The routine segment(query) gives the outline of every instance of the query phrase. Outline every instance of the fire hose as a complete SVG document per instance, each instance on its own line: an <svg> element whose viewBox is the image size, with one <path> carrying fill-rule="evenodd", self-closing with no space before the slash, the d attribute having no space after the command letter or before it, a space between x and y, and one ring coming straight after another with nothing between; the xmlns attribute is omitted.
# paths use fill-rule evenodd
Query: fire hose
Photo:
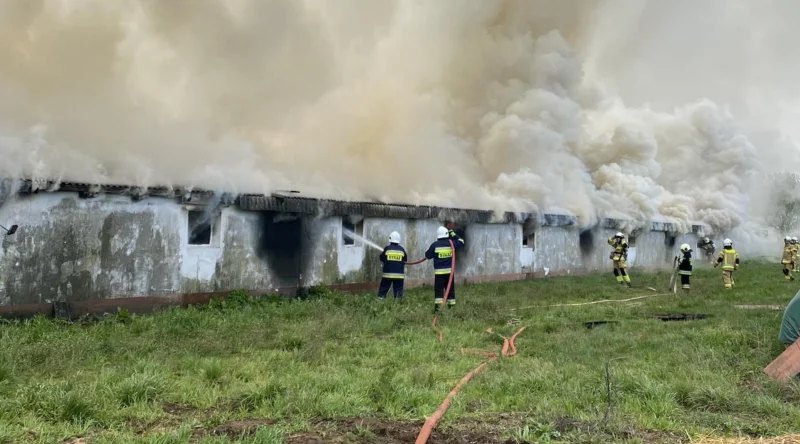
<svg viewBox="0 0 800 444"><path fill-rule="evenodd" d="M463 377L449 393L439 407L424 423L414 444L426 444L435 427L449 407L452 398L456 396L464 384L471 380L471 378L485 369L489 363L498 357L498 353L480 353L483 357L488 358ZM516 338L526 327L522 327L512 335L510 339L493 332L491 328L487 329L485 333L496 334L502 338L503 342L500 353L501 357L513 357L517 352L514 342ZM442 307L446 304L453 282L455 272L456 260L455 246L452 239L448 239L452 254L451 267L451 271L448 282L444 292ZM438 316L434 316L432 324L437 336L439 343L443 342L443 333L437 327ZM415 265L424 262L426 257L416 261L408 262L407 265Z"/></svg>
<svg viewBox="0 0 800 444"><path fill-rule="evenodd" d="M447 303L447 299L451 290L455 272L456 260L455 246L452 239L448 239L452 254L451 258L451 271L449 277L448 283L445 289L442 303L442 307ZM437 333L438 341L443 343L443 333L437 327L438 316L434 316L432 324L434 331ZM423 258L415 261L407 262L407 265L415 265L425 261L428 259L423 257Z"/></svg>

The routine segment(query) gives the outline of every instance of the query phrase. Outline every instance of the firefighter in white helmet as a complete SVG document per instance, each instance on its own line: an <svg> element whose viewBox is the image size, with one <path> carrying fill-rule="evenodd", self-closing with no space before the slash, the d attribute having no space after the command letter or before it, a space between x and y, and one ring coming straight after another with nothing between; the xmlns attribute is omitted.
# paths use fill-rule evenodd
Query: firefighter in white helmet
<svg viewBox="0 0 800 444"><path fill-rule="evenodd" d="M625 240L623 233L619 232L607 240L608 244L614 248L608 257L612 260L613 272L620 286L627 285L627 287L631 287L631 280L627 270L627 266L626 262L627 258L628 244Z"/></svg>
<svg viewBox="0 0 800 444"><path fill-rule="evenodd" d="M781 258L782 270L786 281L794 280L792 273L794 269L794 262L796 253L795 244L794 245L792 237L786 236L784 239L784 245Z"/></svg>
<svg viewBox="0 0 800 444"><path fill-rule="evenodd" d="M465 246L464 240L451 228L447 228L440 226L437 230L437 240L431 244L425 255L426 259L433 260L434 272L434 313L438 312L444 300L448 285L450 283L450 288L447 295L447 307L451 308L456 304L455 293L455 284L453 264L454 247L457 251ZM451 274L454 276L451 282ZM451 242L452 240L453 248L451 248Z"/></svg>
<svg viewBox="0 0 800 444"><path fill-rule="evenodd" d="M680 249L681 254L676 259L678 266L678 273L680 276L682 289L688 293L690 289L690 278L692 274L693 263L692 262L692 250L688 244L681 244Z"/></svg>
<svg viewBox="0 0 800 444"><path fill-rule="evenodd" d="M380 300L385 298L391 286L395 299L402 299L405 273L405 268L408 258L406 251L400 244L400 236L398 232L392 232L389 236L390 245L386 246L380 256L380 260L383 265L383 272L379 287L378 296Z"/></svg>
<svg viewBox="0 0 800 444"><path fill-rule="evenodd" d="M723 242L723 248L718 257L717 261L714 265L715 268L721 265L723 274L723 281L725 289L730 289L736 285L733 278L733 272L738 269L740 261L738 254L733 248L731 239L725 239Z"/></svg>
<svg viewBox="0 0 800 444"><path fill-rule="evenodd" d="M702 250L705 254L706 258L712 265L715 261L715 252L716 248L714 242L708 237L706 236L699 240L697 244L698 249Z"/></svg>

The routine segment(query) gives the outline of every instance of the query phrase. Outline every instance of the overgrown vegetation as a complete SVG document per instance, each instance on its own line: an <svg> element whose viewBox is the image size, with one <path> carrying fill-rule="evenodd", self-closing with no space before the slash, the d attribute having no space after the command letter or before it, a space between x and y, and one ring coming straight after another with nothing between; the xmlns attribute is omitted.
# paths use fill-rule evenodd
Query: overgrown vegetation
<svg viewBox="0 0 800 444"><path fill-rule="evenodd" d="M92 325L43 319L0 323L0 442L54 442L78 438L100 443L260 442L324 442L334 436L341 442L404 442L438 406L452 386L482 359L461 350L498 350L499 337L483 333L488 327L507 336L523 324L529 327L517 340L518 356L493 362L457 395L439 428L437 442L473 442L449 440L444 436L478 436L474 442L556 442L673 441L701 435L778 435L797 429L800 412L800 385L770 383L760 370L783 350L776 340L782 311L736 309L733 305L785 305L799 286L785 283L778 265L745 263L736 278L736 290L725 293L718 270L698 271L691 296L657 296L621 303L554 307L550 305L656 295L644 287L666 288L668 275L633 275L636 289L618 290L611 274L458 287L458 306L440 319L445 341L438 343L431 327L432 289L409 290L406 302L378 301L371 295L347 295L315 289L299 301L249 297L242 292L204 307L173 309L149 317L118 313ZM709 318L687 322L666 322L648 317L652 313L704 313ZM585 328L585 322L616 321ZM404 439L382 440L402 432Z"/></svg>
<svg viewBox="0 0 800 444"><path fill-rule="evenodd" d="M769 224L773 227L780 233L789 233L800 227L800 177L797 173L785 172L774 173L769 176L771 203L770 208L774 208L768 219Z"/></svg>

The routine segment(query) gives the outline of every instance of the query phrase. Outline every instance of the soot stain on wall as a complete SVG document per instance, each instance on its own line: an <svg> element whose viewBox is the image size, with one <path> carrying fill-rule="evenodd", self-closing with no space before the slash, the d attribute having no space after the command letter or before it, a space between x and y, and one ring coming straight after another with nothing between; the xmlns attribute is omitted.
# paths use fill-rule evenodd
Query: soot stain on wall
<svg viewBox="0 0 800 444"><path fill-rule="evenodd" d="M583 255L590 255L594 250L594 234L592 230L586 230L579 233L579 246L580 250Z"/></svg>

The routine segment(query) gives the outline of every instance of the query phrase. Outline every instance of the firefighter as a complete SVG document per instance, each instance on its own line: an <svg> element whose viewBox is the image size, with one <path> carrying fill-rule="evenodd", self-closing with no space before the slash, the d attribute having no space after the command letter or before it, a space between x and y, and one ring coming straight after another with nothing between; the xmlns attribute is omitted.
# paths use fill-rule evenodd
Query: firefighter
<svg viewBox="0 0 800 444"><path fill-rule="evenodd" d="M426 259L433 260L434 272L434 313L438 312L443 302L446 290L452 276L456 272L452 268L452 264L453 250L450 245L450 240L452 240L454 248L458 250L464 247L464 240L457 235L452 229L449 230L442 226L437 229L437 240L431 244L425 255ZM447 296L447 304L448 308L452 308L456 304L455 293L455 283L454 278Z"/></svg>
<svg viewBox="0 0 800 444"><path fill-rule="evenodd" d="M612 237L608 239L608 244L613 247L613 249L609 257L612 261L613 267L613 272L620 286L627 285L627 287L631 287L631 280L629 275L626 270L627 266L626 264L628 245L624 238L624 233L618 232Z"/></svg>
<svg viewBox="0 0 800 444"><path fill-rule="evenodd" d="M396 232L392 232L389 236L390 245L386 246L380 256L380 260L383 264L383 272L378 291L378 298L384 300L391 286L395 299L402 299L405 273L405 268L408 258L406 251L400 244L400 235Z"/></svg>
<svg viewBox="0 0 800 444"><path fill-rule="evenodd" d="M793 238L788 236L784 238L784 244L781 261L784 277L785 275L785 280L789 281L794 280L792 273L794 269L794 262L796 253L795 244L793 244Z"/></svg>
<svg viewBox="0 0 800 444"><path fill-rule="evenodd" d="M706 258L709 262L713 264L715 260L715 245L713 241L708 237L704 237L697 243L697 247L702 250L705 254Z"/></svg>
<svg viewBox="0 0 800 444"><path fill-rule="evenodd" d="M688 293L690 289L690 278L692 274L692 269L693 265L692 260L692 250L688 244L682 244L680 247L681 254L676 259L678 266L678 273L680 276L681 282L681 286L684 292Z"/></svg>
<svg viewBox="0 0 800 444"><path fill-rule="evenodd" d="M740 261L737 252L733 249L731 240L726 238L723 242L723 248L718 257L714 267L715 268L720 265L722 265L723 281L725 289L732 289L735 285L733 277L733 272L738 269Z"/></svg>
<svg viewBox="0 0 800 444"><path fill-rule="evenodd" d="M792 244L794 249L793 262L793 268L794 272L798 272L799 270L798 269L800 266L798 259L798 254L800 254L800 245L798 245L798 238L796 237L792 237Z"/></svg>

